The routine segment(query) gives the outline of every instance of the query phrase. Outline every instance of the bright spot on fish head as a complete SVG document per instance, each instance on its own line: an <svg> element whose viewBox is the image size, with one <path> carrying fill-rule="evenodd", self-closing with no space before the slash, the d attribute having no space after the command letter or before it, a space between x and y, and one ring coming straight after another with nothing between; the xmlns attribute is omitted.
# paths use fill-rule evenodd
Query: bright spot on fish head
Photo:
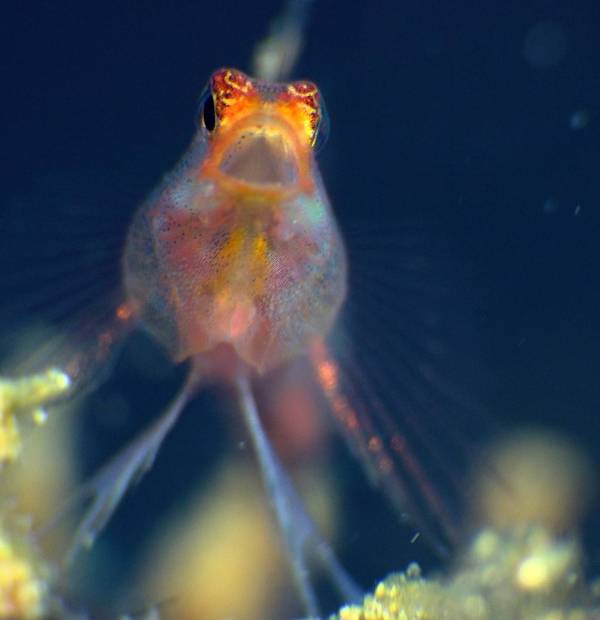
<svg viewBox="0 0 600 620"><path fill-rule="evenodd" d="M285 193L292 191L310 192L313 188L313 165L314 151L326 129L325 114L318 88L312 82L275 83L252 79L236 69L220 69L213 74L203 97L201 126L207 137L208 148L201 172L202 177L211 179L220 187L256 194Z"/></svg>

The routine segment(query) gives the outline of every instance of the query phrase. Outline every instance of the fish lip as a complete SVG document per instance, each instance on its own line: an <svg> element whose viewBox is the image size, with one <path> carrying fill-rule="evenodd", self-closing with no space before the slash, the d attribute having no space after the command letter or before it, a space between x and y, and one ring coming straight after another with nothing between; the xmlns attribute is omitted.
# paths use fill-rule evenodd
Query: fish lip
<svg viewBox="0 0 600 620"><path fill-rule="evenodd" d="M200 172L201 176L212 178L223 191L246 197L253 197L260 200L284 199L299 192L311 193L314 189L312 149L302 141L296 130L287 119L278 114L270 112L261 112L247 115L222 128L220 132L212 136L208 154ZM238 161L237 164L231 160L239 156L238 148L242 135L246 144L251 144L258 138L263 140L263 144L257 147L258 152L266 153L271 160L281 154L282 162L276 162L279 167L272 168L270 173L258 174Z"/></svg>
<svg viewBox="0 0 600 620"><path fill-rule="evenodd" d="M294 151L294 145L290 143L285 133L270 125L256 125L242 130L223 152L218 167L220 173L224 176L250 186L290 188L297 184L299 175L299 166L297 157Z"/></svg>

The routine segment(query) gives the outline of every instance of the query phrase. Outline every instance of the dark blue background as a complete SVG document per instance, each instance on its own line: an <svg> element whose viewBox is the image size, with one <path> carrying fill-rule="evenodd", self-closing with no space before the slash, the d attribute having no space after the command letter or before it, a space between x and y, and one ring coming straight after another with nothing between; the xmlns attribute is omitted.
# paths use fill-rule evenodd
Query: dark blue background
<svg viewBox="0 0 600 620"><path fill-rule="evenodd" d="M476 342L487 376L484 403L504 426L534 420L567 430L594 452L600 436L597 417L600 406L599 236L600 230L600 5L595 1L470 2L322 1L315 3L304 52L295 75L317 81L327 102L332 126L329 143L320 156L323 174L342 227L377 241L377 231L402 229L405 222L433 222L432 236L445 238L467 275ZM108 267L93 277L93 291L111 288L119 259L115 252L133 210L185 149L193 132L198 97L211 70L227 64L248 70L251 51L279 10L279 2L253 2L101 3L37 2L3 7L1 34L2 193L0 197L4 310L18 308L22 320L43 312L60 320L86 305L85 295L64 303L60 275L52 276L53 256L93 275L97 256ZM186 453L194 472L201 477L228 442L222 435L223 422L213 419L210 433L219 438L209 449ZM365 560L361 576L366 582L411 559L378 552ZM145 402L142 389L137 397L125 362L111 389L124 394L133 388L134 410L156 411L156 401ZM137 509L125 506L122 524L143 514L144 490L139 489ZM164 401L169 398L176 377L166 371ZM584 127L572 128L572 116L578 112L588 116ZM168 484L158 471L145 486ZM34 281L51 297L31 294ZM590 548L592 563L597 560L597 545ZM364 509L366 526L375 518ZM36 269L41 261L48 267L41 275ZM140 415L123 436L139 426Z"/></svg>

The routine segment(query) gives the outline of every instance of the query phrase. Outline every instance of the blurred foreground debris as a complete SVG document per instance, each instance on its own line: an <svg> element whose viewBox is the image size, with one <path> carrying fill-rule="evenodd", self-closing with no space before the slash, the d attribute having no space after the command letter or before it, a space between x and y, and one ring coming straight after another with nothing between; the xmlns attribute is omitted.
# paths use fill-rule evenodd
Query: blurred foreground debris
<svg viewBox="0 0 600 620"><path fill-rule="evenodd" d="M362 605L344 606L332 620L600 620L600 580L586 580L583 571L584 559L577 535L577 525L590 499L594 485L589 462L574 445L559 435L544 430L513 433L487 452L475 482L472 509L475 533L443 574L424 579L417 564L411 564L405 572L391 575L377 585L373 593L365 596Z"/></svg>
<svg viewBox="0 0 600 620"><path fill-rule="evenodd" d="M37 551L25 536L21 538L7 531L3 524L0 528L0 618L15 620L32 620L44 617L48 604L48 595L50 571L43 561L37 555Z"/></svg>
<svg viewBox="0 0 600 620"><path fill-rule="evenodd" d="M22 448L22 441L17 416L23 413L29 415L35 424L40 425L46 421L45 405L67 391L70 385L69 377L62 371L53 368L44 372L17 379L0 379L0 464L14 461L20 456Z"/></svg>
<svg viewBox="0 0 600 620"><path fill-rule="evenodd" d="M248 461L241 455L224 463L210 483L160 527L160 532L153 540L146 559L143 563L138 590L153 600L163 600L172 595L173 602L164 613L167 620L220 620L224 618L258 620L289 617L286 593L289 589L289 572L260 483ZM300 472L300 487L308 491L306 496L310 509L321 526L331 537L335 518L335 493L319 470L312 471L307 468Z"/></svg>
<svg viewBox="0 0 600 620"><path fill-rule="evenodd" d="M373 593L365 597L362 606L345 606L334 619L339 620L576 620L600 619L600 590L598 582L585 583L582 574L582 556L578 543L572 538L556 539L541 527L532 526L501 531L483 530L472 541L447 575L430 579L423 578L418 567L414 563L403 573L392 575L377 585Z"/></svg>
<svg viewBox="0 0 600 620"><path fill-rule="evenodd" d="M425 578L414 562L404 572L387 577L358 605L346 605L331 620L600 620L600 580L590 580L583 574L584 556L576 531L595 488L591 465L572 443L553 433L532 430L513 434L487 451L472 485L465 544L442 573ZM146 593L156 582L180 603L165 611L166 618L221 618L224 609L238 617L261 617L279 604L274 596L285 572L260 492L253 484L246 463L230 463L220 478L188 513L180 537L170 527L149 558L144 577ZM27 417L40 425L46 418L43 406L69 389L68 376L52 370L14 381L0 380L0 464L12 464L0 472L4 476L0 509L0 620L89 619L84 611L75 617L61 601L56 573L40 553L31 531L31 516L9 517L15 506L11 499L24 489L11 486L9 473L16 461L23 461L20 421ZM150 607L142 617L154 620L159 614L158 607ZM27 487L28 492L42 493L38 486ZM26 459L37 463L34 452ZM239 571L237 578L230 572L233 567Z"/></svg>
<svg viewBox="0 0 600 620"><path fill-rule="evenodd" d="M596 487L596 478L593 465L575 442L560 434L544 429L529 428L514 432L498 441L486 452L473 485L471 510L473 514L476 528L490 526L496 529L535 523L543 526L555 534L570 532L579 525L582 517L588 509Z"/></svg>
<svg viewBox="0 0 600 620"><path fill-rule="evenodd" d="M56 368L44 372L17 379L0 378L0 465L11 464L11 468L2 470L2 492L0 508L0 619L21 620L34 620L58 613L63 617L62 608L57 599L52 596L51 591L55 575L50 565L42 556L31 531L32 515L17 516L13 513L23 496L36 491L32 488L14 487L14 474L17 461L22 461L23 441L18 418L29 417L34 425L43 425L47 418L44 406L66 392L70 384L68 376ZM39 473L47 472L53 464L49 463Z"/></svg>

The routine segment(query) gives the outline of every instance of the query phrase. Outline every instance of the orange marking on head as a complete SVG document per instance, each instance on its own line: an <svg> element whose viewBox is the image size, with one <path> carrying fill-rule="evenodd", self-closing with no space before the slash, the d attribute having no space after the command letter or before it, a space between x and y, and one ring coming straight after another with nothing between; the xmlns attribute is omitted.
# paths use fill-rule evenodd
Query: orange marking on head
<svg viewBox="0 0 600 620"><path fill-rule="evenodd" d="M260 97L251 79L240 71L233 69L222 69L217 71L212 75L210 83L215 102L215 112L220 125L226 125L245 113L250 113L260 105Z"/></svg>
<svg viewBox="0 0 600 620"><path fill-rule="evenodd" d="M321 112L320 97L318 89L314 83L305 81L291 83L287 88L287 92L282 95L280 99L284 102L302 125L305 136L311 146L315 145L317 133L321 120Z"/></svg>
<svg viewBox="0 0 600 620"><path fill-rule="evenodd" d="M222 163L241 140L258 134L270 138L279 137L293 156L298 168L298 174L293 189L300 188L305 191L311 191L314 184L311 167L312 149L315 143L321 119L321 103L318 89L312 82L272 83L253 79L238 70L226 68L216 71L211 77L210 86L215 108L216 124L209 137L209 149L200 172L203 177L210 177L221 183L233 182L219 169ZM270 193L279 194L291 188L274 186L270 188L261 187L261 195L266 196ZM240 191L255 192L253 185L233 181Z"/></svg>

